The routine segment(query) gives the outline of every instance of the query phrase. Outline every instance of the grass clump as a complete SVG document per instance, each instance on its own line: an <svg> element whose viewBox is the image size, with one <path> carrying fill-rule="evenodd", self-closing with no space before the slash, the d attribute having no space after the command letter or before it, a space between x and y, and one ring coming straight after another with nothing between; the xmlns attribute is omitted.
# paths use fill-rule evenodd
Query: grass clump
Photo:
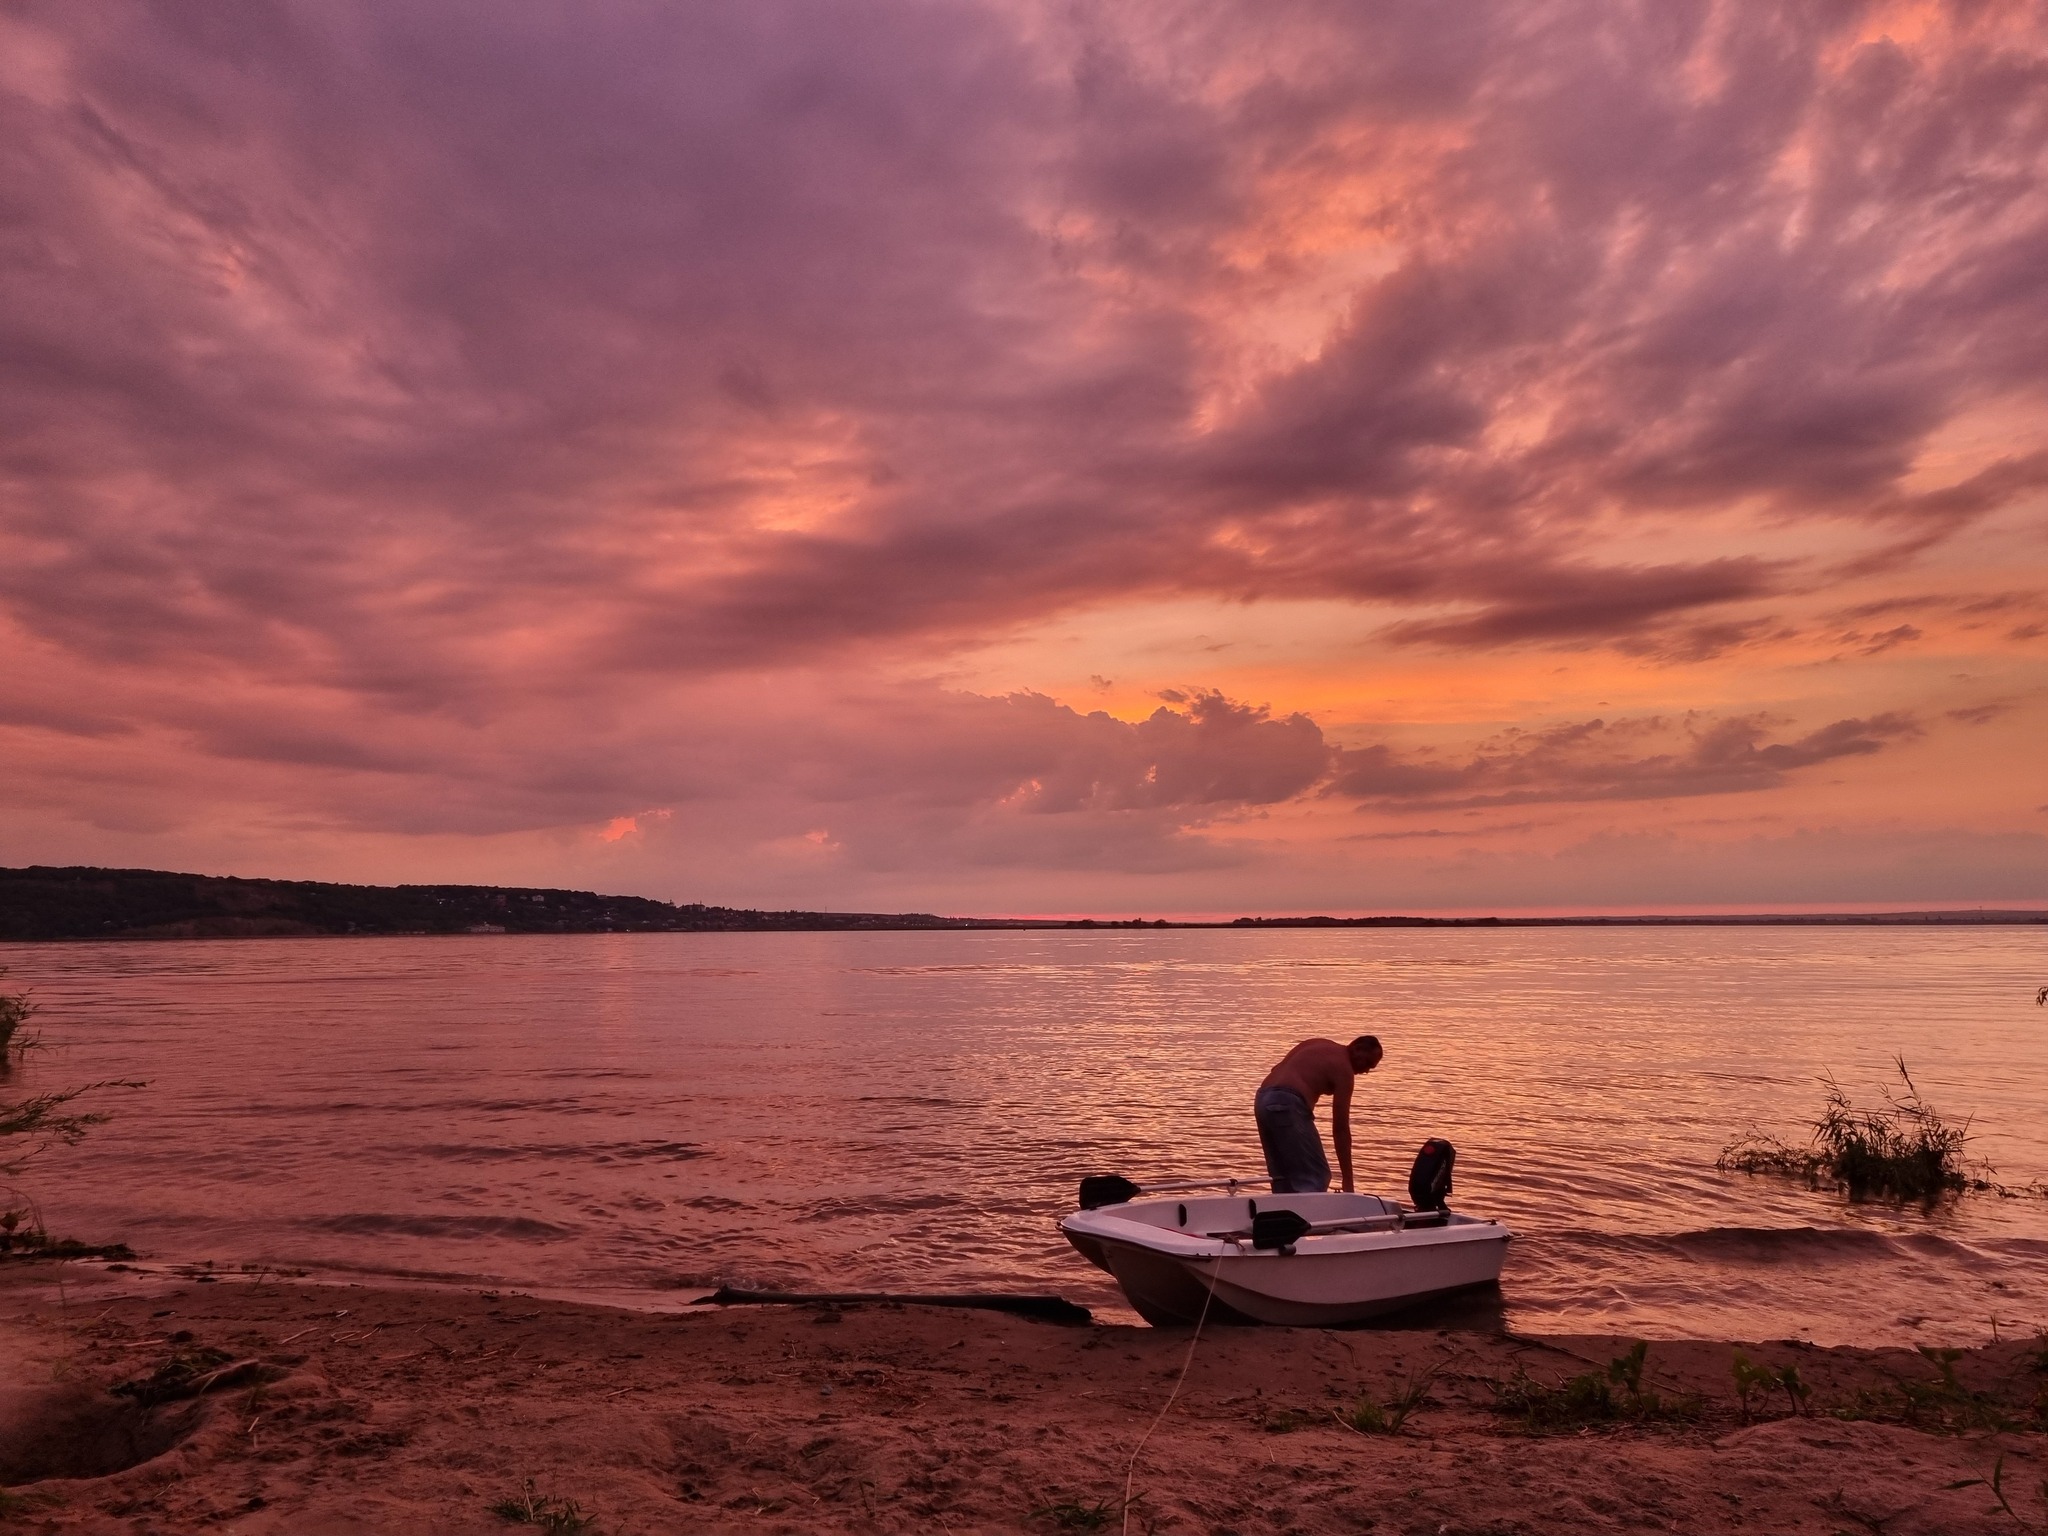
<svg viewBox="0 0 2048 1536"><path fill-rule="evenodd" d="M1810 1392L1799 1377L1796 1363L1778 1367L1752 1362L1739 1350L1732 1359L1732 1371L1742 1423L1749 1424L1754 1410L1762 1408L1779 1390L1785 1393L1794 1415L1806 1412Z"/></svg>
<svg viewBox="0 0 2048 1536"><path fill-rule="evenodd" d="M1119 1511L1110 1499L1104 1499L1086 1504L1071 1499L1043 1504L1027 1513L1026 1519L1047 1521L1057 1529L1091 1531L1103 1529L1119 1518Z"/></svg>
<svg viewBox="0 0 2048 1536"><path fill-rule="evenodd" d="M2048 1533L2048 1515L2041 1521L2032 1520L2024 1516L2014 1507L2005 1491L2003 1473L2004 1456L2001 1452L1996 1461L1988 1485L2000 1509L2022 1530L2031 1533ZM2048 1477L2043 1477L2038 1484L2038 1497L2044 1508L2048 1512ZM2048 989L2044 989L2044 998L2048 998Z"/></svg>
<svg viewBox="0 0 2048 1536"><path fill-rule="evenodd" d="M1639 1340L1623 1355L1610 1360L1607 1370L1609 1382L1621 1389L1620 1405L1624 1416L1635 1421L1660 1420L1683 1420L1697 1417L1701 1407L1699 1399L1692 1395L1665 1396L1644 1386L1643 1377L1647 1359L1648 1342Z"/></svg>
<svg viewBox="0 0 2048 1536"><path fill-rule="evenodd" d="M92 1127L104 1122L106 1115L73 1112L67 1106L85 1094L108 1087L143 1087L142 1083L130 1080L105 1080L70 1089L38 1094L20 1100L0 1102L0 1176L18 1175L29 1160L52 1145L76 1143ZM42 1042L22 1033L28 1019L37 1011L26 994L0 994L0 1077L6 1077L24 1054Z"/></svg>
<svg viewBox="0 0 2048 1536"><path fill-rule="evenodd" d="M1583 1373L1555 1386L1539 1382L1521 1371L1514 1378L1495 1385L1495 1408L1503 1414L1521 1418L1532 1433L1558 1432L1609 1421L1615 1417L1616 1407L1611 1389L1606 1380L1595 1373Z"/></svg>
<svg viewBox="0 0 2048 1536"><path fill-rule="evenodd" d="M9 1178L21 1174L33 1158L53 1145L76 1143L90 1127L103 1122L105 1115L71 1113L66 1107L81 1094L109 1084L91 1084L78 1089L37 1095L13 1102L0 1101L0 1177ZM17 1189L0 1187L0 1259L63 1259L97 1257L126 1260L134 1256L123 1244L91 1246L68 1239L51 1239L32 1198Z"/></svg>
<svg viewBox="0 0 2048 1536"><path fill-rule="evenodd" d="M1991 1395L1969 1389L1959 1378L1956 1367L1964 1351L1920 1345L1917 1352L1936 1370L1934 1380L1893 1379L1905 1422L1917 1426L1957 1432L1981 1430L2001 1431L2017 1427L2004 1409Z"/></svg>
<svg viewBox="0 0 2048 1536"><path fill-rule="evenodd" d="M140 1087L146 1085L132 1080L104 1080L68 1090L38 1094L13 1102L0 1102L0 1175L15 1175L29 1159L52 1144L74 1144L90 1127L104 1122L105 1115L71 1113L66 1106L83 1095L107 1087ZM29 1019L39 1011L26 993L0 993L0 1079L7 1078L29 1050L41 1047L41 1040L24 1032ZM8 973L0 966L0 979Z"/></svg>
<svg viewBox="0 0 2048 1536"><path fill-rule="evenodd" d="M1843 1189L1852 1200L1878 1198L1931 1203L1948 1194L1969 1190L1995 1190L1989 1165L1965 1156L1969 1122L1952 1126L1921 1096L1901 1057L1893 1058L1902 1087L1885 1086L1882 1105L1857 1107L1832 1076L1822 1078L1826 1099L1807 1146L1797 1148L1755 1129L1724 1148L1715 1165L1723 1171L1778 1174L1804 1178L1811 1186Z"/></svg>
<svg viewBox="0 0 2048 1536"><path fill-rule="evenodd" d="M1408 1377L1392 1398L1384 1402L1362 1393L1351 1407L1334 1414L1340 1424L1362 1434L1398 1435L1413 1412L1427 1401L1429 1391L1436 1378L1436 1372L1432 1371L1421 1375Z"/></svg>
<svg viewBox="0 0 2048 1536"><path fill-rule="evenodd" d="M83 1095L105 1087L141 1087L142 1083L122 1080L105 1080L76 1088L37 1095L10 1103L0 1103L0 1138L21 1138L14 1149L1 1154L10 1160L0 1162L0 1174L17 1175L31 1159L54 1144L72 1145L79 1141L90 1128L107 1121L104 1114L70 1112L67 1106Z"/></svg>
<svg viewBox="0 0 2048 1536"><path fill-rule="evenodd" d="M105 1080L69 1089L36 1093L20 1099L0 1099L0 1180L19 1176L35 1157L54 1146L76 1144L90 1128L106 1121L105 1115L79 1112L71 1107L79 1097L103 1088L145 1086L132 1080ZM0 1187L0 1259L101 1257L124 1260L134 1257L124 1245L87 1246L72 1240L53 1241L41 1221L33 1200L15 1189ZM0 1082L6 1082L23 1055L41 1042L22 1033L36 1010L26 994L0 993Z"/></svg>
<svg viewBox="0 0 2048 1536"><path fill-rule="evenodd" d="M1270 1409L1262 1408L1254 1414L1254 1420L1263 1431L1270 1434L1286 1434L1308 1427L1321 1421L1320 1414L1307 1409L1285 1408Z"/></svg>
<svg viewBox="0 0 2048 1536"><path fill-rule="evenodd" d="M2034 1536L2048 1536L2048 1523L2031 1519L2023 1515L2014 1506L2005 1490L2004 1473L2004 1456L2002 1452L1997 1458L1990 1478L1969 1478L1943 1485L1943 1491L1953 1491L1973 1487L1988 1487L1996 1500L1997 1510L2007 1515L2020 1530ZM2044 1511L2048 1511L2048 1477L2044 1477L2039 1482L2038 1496L2044 1507Z"/></svg>
<svg viewBox="0 0 2048 1536"><path fill-rule="evenodd" d="M528 1478L520 1494L500 1501L491 1507L491 1512L509 1523L533 1526L546 1536L601 1536L593 1517L586 1515L575 1501L537 1494L534 1479Z"/></svg>
<svg viewBox="0 0 2048 1536"><path fill-rule="evenodd" d="M1605 1423L1679 1421L1696 1417L1701 1405L1692 1396L1667 1397L1643 1386L1648 1344L1639 1340L1624 1354L1610 1360L1604 1371L1588 1371L1556 1384L1541 1383L1522 1371L1508 1381L1492 1383L1495 1411L1523 1420L1524 1429L1537 1434L1567 1432Z"/></svg>
<svg viewBox="0 0 2048 1536"><path fill-rule="evenodd" d="M200 1396L219 1388L243 1383L261 1372L261 1362L253 1358L239 1359L217 1348L197 1346L175 1349L148 1374L110 1387L112 1395L129 1397L141 1405L150 1406Z"/></svg>
<svg viewBox="0 0 2048 1536"><path fill-rule="evenodd" d="M1929 1433L1963 1434L1982 1431L2001 1432L2040 1428L2045 1415L2040 1395L2031 1406L2010 1407L1994 1395L1969 1388L1961 1381L1956 1367L1966 1352L1920 1345L1918 1353L1935 1370L1932 1378L1915 1379L1892 1376L1888 1387L1858 1388L1852 1400L1828 1410L1832 1416L1845 1420L1899 1423Z"/></svg>
<svg viewBox="0 0 2048 1536"><path fill-rule="evenodd" d="M26 994L0 993L0 1078L9 1075L15 1063L29 1050L40 1044L37 1039L24 1033L27 1023L37 1010ZM0 968L0 978L6 975L6 968Z"/></svg>
<svg viewBox="0 0 2048 1536"><path fill-rule="evenodd" d="M32 1202L25 1202L19 1206L0 1207L0 1258L33 1259L101 1259L113 1261L131 1260L136 1256L126 1244L87 1245L72 1239L53 1239L42 1223Z"/></svg>
<svg viewBox="0 0 2048 1536"><path fill-rule="evenodd" d="M18 1519L25 1521L34 1513L60 1502L59 1495L38 1489L16 1491L0 1485L0 1525Z"/></svg>

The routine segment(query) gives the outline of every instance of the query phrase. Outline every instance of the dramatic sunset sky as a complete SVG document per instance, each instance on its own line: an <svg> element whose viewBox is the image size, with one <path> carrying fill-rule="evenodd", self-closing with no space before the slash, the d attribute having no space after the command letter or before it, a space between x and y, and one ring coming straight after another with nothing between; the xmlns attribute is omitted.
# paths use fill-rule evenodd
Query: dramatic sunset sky
<svg viewBox="0 0 2048 1536"><path fill-rule="evenodd" d="M2048 12L2029 3L1152 3L782 0L679 4L29 1L0 10L0 862L98 863L302 878L552 884L745 905L1100 915L2012 905L2048 902Z"/></svg>

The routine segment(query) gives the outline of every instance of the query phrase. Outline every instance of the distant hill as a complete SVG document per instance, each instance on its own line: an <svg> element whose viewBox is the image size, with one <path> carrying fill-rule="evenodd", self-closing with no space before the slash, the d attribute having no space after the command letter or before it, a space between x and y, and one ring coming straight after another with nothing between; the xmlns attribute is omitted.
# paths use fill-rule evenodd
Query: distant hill
<svg viewBox="0 0 2048 1536"><path fill-rule="evenodd" d="M0 942L104 938L133 939L395 934L1070 929L1112 931L1152 928L1288 928L2048 924L2048 910L1955 910L1881 913L1535 917L1242 917L1226 922L1173 922L1139 919L981 919L917 913L891 914L737 909L551 888L444 885L371 886L210 876L146 870L35 866L0 869Z"/></svg>
<svg viewBox="0 0 2048 1536"><path fill-rule="evenodd" d="M370 886L209 876L147 870L38 866L0 869L0 942L93 938L174 938L490 932L535 933L948 929L1013 925L931 915L757 911L556 889L459 885Z"/></svg>

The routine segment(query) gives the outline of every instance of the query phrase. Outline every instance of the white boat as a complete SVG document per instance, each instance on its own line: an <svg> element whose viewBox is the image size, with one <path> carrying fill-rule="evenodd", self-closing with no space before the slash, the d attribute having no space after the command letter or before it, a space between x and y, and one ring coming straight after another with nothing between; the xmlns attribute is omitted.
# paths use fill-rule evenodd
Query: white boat
<svg viewBox="0 0 2048 1536"><path fill-rule="evenodd" d="M1497 1283L1510 1234L1499 1222L1436 1210L1417 1212L1371 1194L1316 1193L1137 1199L1080 1210L1062 1219L1061 1229L1079 1253L1114 1276L1137 1313L1154 1326L1194 1326L1206 1310L1209 1323L1332 1326L1360 1322L1440 1297Z"/></svg>

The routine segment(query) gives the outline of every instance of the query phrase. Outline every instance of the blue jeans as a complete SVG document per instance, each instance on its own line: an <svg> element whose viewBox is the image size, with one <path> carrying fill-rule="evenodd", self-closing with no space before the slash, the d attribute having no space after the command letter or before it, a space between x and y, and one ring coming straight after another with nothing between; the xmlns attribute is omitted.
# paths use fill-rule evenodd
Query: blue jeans
<svg viewBox="0 0 2048 1536"><path fill-rule="evenodd" d="M1322 1192L1330 1187L1331 1173L1310 1107L1302 1095L1288 1088L1270 1087L1259 1089L1254 1104L1255 1119L1275 1194Z"/></svg>

